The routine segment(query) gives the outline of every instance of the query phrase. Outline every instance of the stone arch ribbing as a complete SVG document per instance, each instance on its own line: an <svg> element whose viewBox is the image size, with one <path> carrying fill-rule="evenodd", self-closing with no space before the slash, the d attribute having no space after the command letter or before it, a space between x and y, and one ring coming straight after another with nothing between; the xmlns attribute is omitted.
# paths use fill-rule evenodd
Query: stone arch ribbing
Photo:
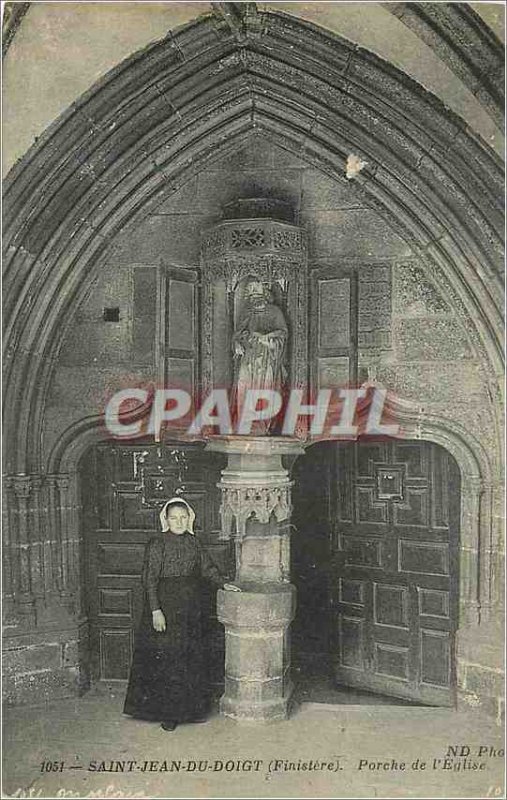
<svg viewBox="0 0 507 800"><path fill-rule="evenodd" d="M504 124L505 99L504 95L505 71L504 66L505 58L504 47L495 34L469 3L446 3L439 4L400 2L383 4L385 9L395 15L429 46L464 83L502 129Z"/></svg>
<svg viewBox="0 0 507 800"><path fill-rule="evenodd" d="M40 441L44 402L55 358L71 314L118 231L135 222L214 158L222 157L255 129L334 177L342 176L347 155L353 151L369 163L356 179L370 205L382 213L415 250L445 270L450 282L474 321L477 343L494 373L500 369L501 308L502 176L497 158L468 132L465 124L413 81L370 53L316 27L277 13L262 13L260 30L236 39L211 16L192 23L120 64L55 122L9 174L5 195L6 415L8 471L25 472L41 470Z"/></svg>

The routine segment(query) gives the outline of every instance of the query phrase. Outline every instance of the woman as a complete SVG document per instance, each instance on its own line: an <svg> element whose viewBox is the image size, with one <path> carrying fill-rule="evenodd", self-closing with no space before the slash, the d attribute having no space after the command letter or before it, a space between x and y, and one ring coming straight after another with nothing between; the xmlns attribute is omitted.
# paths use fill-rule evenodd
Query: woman
<svg viewBox="0 0 507 800"><path fill-rule="evenodd" d="M142 572L142 582L145 593L144 609L137 635L124 709L124 713L140 719L160 721L164 730L173 731L179 722L203 722L207 711L207 695L203 671L200 624L200 576L208 578L218 587L239 591L238 587L224 583L219 571L199 544L193 533L195 513L186 501L179 497L168 500L160 514L162 533L150 539L147 545Z"/></svg>

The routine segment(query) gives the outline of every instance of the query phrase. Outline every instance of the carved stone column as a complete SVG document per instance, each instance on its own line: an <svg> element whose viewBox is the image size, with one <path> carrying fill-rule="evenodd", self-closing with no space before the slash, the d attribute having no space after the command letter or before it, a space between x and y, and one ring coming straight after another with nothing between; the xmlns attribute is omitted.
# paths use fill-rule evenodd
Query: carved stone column
<svg viewBox="0 0 507 800"><path fill-rule="evenodd" d="M12 614L7 616L9 623L13 626L21 624L33 624L35 617L34 577L32 573L33 554L31 529L32 507L34 496L34 483L39 484L39 476L23 475L6 476L4 483L5 492L4 555L4 577L7 599L12 601ZM10 608L10 601L6 606Z"/></svg>
<svg viewBox="0 0 507 800"><path fill-rule="evenodd" d="M80 612L79 593L79 560L78 495L75 475L37 475L18 474L5 477L3 570L4 574L4 608L3 649L4 667L3 696L6 703L41 701L78 692L86 681L85 668L87 625Z"/></svg>
<svg viewBox="0 0 507 800"><path fill-rule="evenodd" d="M54 553L52 578L53 584L64 604L72 614L77 613L79 602L80 583L79 566L79 520L80 506L77 489L77 475L66 473L48 475L47 480L49 492L49 510L53 532L53 538L56 549Z"/></svg>
<svg viewBox="0 0 507 800"><path fill-rule="evenodd" d="M221 700L221 713L238 720L261 721L286 718L291 694L289 628L295 612L295 588L290 582L290 544L291 482L281 460L284 455L296 456L304 452L299 440L281 437L216 436L208 443L207 449L228 454L228 466L223 470L220 485L222 492L222 539L234 539L236 552L236 584L242 588L241 593L220 589L217 598L217 615L225 628L226 644L225 692Z"/></svg>

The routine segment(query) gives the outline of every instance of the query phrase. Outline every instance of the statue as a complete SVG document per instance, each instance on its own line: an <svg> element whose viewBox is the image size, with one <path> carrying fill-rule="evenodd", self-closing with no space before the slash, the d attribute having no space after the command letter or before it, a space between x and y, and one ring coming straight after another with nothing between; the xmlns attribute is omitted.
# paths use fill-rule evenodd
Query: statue
<svg viewBox="0 0 507 800"><path fill-rule="evenodd" d="M240 318L233 337L233 347L235 367L234 405L240 414L246 389L272 389L282 393L287 376L286 361L286 347L288 336L288 327L283 313L279 306L274 303L271 290L261 282L254 279L247 283L245 290L246 309ZM256 428L258 433L268 433L276 420L257 421Z"/></svg>

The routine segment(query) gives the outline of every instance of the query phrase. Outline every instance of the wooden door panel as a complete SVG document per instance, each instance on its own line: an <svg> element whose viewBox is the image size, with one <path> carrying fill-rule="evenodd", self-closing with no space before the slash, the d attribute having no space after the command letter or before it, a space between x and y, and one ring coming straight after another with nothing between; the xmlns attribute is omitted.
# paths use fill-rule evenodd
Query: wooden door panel
<svg viewBox="0 0 507 800"><path fill-rule="evenodd" d="M126 618L131 619L133 616L133 587L119 588L99 587L98 592L98 612L102 618Z"/></svg>
<svg viewBox="0 0 507 800"><path fill-rule="evenodd" d="M459 475L456 465L444 450L428 443L385 442L341 445L336 449L336 510L333 539L333 576L330 584L334 614L335 672L337 680L341 683L430 703L448 705L454 702L454 651L457 620L459 495Z"/></svg>
<svg viewBox="0 0 507 800"><path fill-rule="evenodd" d="M438 630L427 630L421 627L421 634L420 638L421 646L421 679L424 684L438 686L446 687L450 685L451 648L451 636L450 632Z"/></svg>
<svg viewBox="0 0 507 800"><path fill-rule="evenodd" d="M393 525L407 527L418 527L425 530L429 525L429 502L428 491L425 486L420 488L407 488L404 502L393 507Z"/></svg>
<svg viewBox="0 0 507 800"><path fill-rule="evenodd" d="M362 672L367 656L365 645L365 621L362 617L350 616L341 613L338 618L340 664L346 669L356 669Z"/></svg>
<svg viewBox="0 0 507 800"><path fill-rule="evenodd" d="M104 680L127 680L129 675L129 671L133 650L133 638L131 628L114 628L107 626L100 627L99 640L100 668L100 677Z"/></svg>
<svg viewBox="0 0 507 800"><path fill-rule="evenodd" d="M440 625L442 620L450 620L450 613L449 592L445 591L419 587L417 587L418 591L418 597L419 615L426 626L430 624L431 619L437 619Z"/></svg>
<svg viewBox="0 0 507 800"><path fill-rule="evenodd" d="M339 583L339 589L338 600L341 605L359 607L364 606L365 600L365 589L366 581L341 577L338 579Z"/></svg>
<svg viewBox="0 0 507 800"><path fill-rule="evenodd" d="M408 590L407 586L393 585L373 581L372 585L373 591L373 622L377 625L408 629L408 607L409 603Z"/></svg>
<svg viewBox="0 0 507 800"><path fill-rule="evenodd" d="M398 572L403 573L409 573L415 575L423 575L431 577L449 576L449 547L448 543L424 541L412 541L401 537L398 542Z"/></svg>
<svg viewBox="0 0 507 800"><path fill-rule="evenodd" d="M379 526L387 526L388 521L386 503L375 503L373 486L355 486L355 507L356 509L355 522L362 524L372 524L372 533L379 533Z"/></svg>
<svg viewBox="0 0 507 800"><path fill-rule="evenodd" d="M374 666L374 671L377 676L384 676L390 679L397 679L405 682L409 682L409 651L408 647L398 646L391 644L375 641Z"/></svg>
<svg viewBox="0 0 507 800"><path fill-rule="evenodd" d="M141 582L141 572L146 544L149 538L160 529L159 508L146 504L145 497L173 495L179 472L169 448L100 445L95 448L84 465L87 475L87 490L84 505L85 562L87 573L87 608L90 625L90 646L92 677L101 680L128 680L135 631L140 620L144 600ZM189 446L185 451L185 497L195 510L197 516L196 533L204 547L209 548L219 568L226 574L230 571L230 560L227 546L217 543L220 493L217 487L223 462L220 456L204 454L201 447ZM216 619L213 592L204 590L203 595L204 626L207 632L211 656L209 669L213 692L223 679L223 633ZM155 466L141 476L141 464L153 457Z"/></svg>
<svg viewBox="0 0 507 800"><path fill-rule="evenodd" d="M144 554L144 545L142 542L129 544L117 542L106 542L102 540L96 544L98 554L97 563L97 578L106 577L110 578L117 577L130 577L139 575Z"/></svg>
<svg viewBox="0 0 507 800"><path fill-rule="evenodd" d="M196 270L178 268L173 266L164 270L165 289L163 302L166 322L165 331L165 385L185 389L193 396L198 383L197 362L199 321L198 316L198 274Z"/></svg>
<svg viewBox="0 0 507 800"><path fill-rule="evenodd" d="M155 511L150 508L143 507L139 491L135 492L126 490L121 490L115 487L115 496L118 516L117 523L119 531L125 532L130 531L146 531L155 529L156 519Z"/></svg>
<svg viewBox="0 0 507 800"><path fill-rule="evenodd" d="M311 295L315 306L312 316L312 329L311 338L312 350L310 356L311 366L310 371L312 388L316 390L328 387L344 386L355 384L357 376L357 275L351 271L336 266L313 270Z"/></svg>

